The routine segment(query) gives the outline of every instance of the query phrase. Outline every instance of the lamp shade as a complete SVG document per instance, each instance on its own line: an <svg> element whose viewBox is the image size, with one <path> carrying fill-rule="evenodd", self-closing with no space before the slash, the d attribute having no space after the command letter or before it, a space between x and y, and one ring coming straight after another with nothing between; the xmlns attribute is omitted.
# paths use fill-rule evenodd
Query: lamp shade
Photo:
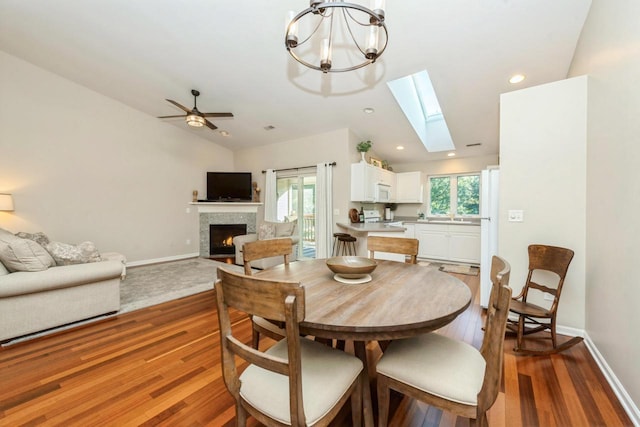
<svg viewBox="0 0 640 427"><path fill-rule="evenodd" d="M0 211L14 211L14 206L12 196L11 194L0 194Z"/></svg>

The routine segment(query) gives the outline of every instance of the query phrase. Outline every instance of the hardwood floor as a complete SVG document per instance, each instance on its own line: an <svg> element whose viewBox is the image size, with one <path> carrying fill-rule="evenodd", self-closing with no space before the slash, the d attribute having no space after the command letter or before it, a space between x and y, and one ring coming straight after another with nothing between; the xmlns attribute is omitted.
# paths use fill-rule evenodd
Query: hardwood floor
<svg viewBox="0 0 640 427"><path fill-rule="evenodd" d="M111 319L0 349L0 426L39 425L89 426L234 426L234 405L221 377L218 330L213 291L122 315ZM512 353L513 339L507 337L502 391L488 415L490 426L624 426L632 424L582 342L561 354L541 357L517 356ZM393 394L390 421L391 426L465 426L468 422L411 399ZM482 340L483 313L477 302L478 276L454 275L469 285L475 296L475 303L441 332L479 347ZM252 325L242 313L234 313L234 326L250 342ZM349 404L332 425L350 425ZM376 345L368 346L371 359L380 356ZM254 419L250 419L249 426L259 425ZM262 340L260 344L269 345L269 340Z"/></svg>

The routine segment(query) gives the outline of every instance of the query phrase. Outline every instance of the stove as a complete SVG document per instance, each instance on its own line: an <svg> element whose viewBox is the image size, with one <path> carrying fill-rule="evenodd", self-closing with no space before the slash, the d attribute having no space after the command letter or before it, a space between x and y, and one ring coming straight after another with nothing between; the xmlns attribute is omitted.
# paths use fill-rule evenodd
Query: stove
<svg viewBox="0 0 640 427"><path fill-rule="evenodd" d="M382 220L379 211L375 210L363 210L364 214L364 222L367 223L372 223L381 222Z"/></svg>

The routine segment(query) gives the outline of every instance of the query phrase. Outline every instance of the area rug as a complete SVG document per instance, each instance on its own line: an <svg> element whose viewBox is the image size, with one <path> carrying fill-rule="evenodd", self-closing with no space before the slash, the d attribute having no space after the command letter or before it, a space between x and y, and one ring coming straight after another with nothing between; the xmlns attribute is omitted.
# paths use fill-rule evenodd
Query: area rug
<svg viewBox="0 0 640 427"><path fill-rule="evenodd" d="M440 271L460 274L473 276L477 276L479 273L479 268L477 267L464 265L450 264L445 264L439 267Z"/></svg>
<svg viewBox="0 0 640 427"><path fill-rule="evenodd" d="M191 258L182 260L128 268L126 278L121 284L120 296L121 304L120 314L143 308L213 289L213 285L217 277L217 268L222 266L233 271L242 272L242 267L203 258Z"/></svg>
<svg viewBox="0 0 640 427"><path fill-rule="evenodd" d="M421 261L417 264L424 266L426 266L437 269L444 272L449 272L459 274L469 275L476 276L479 274L479 267L457 264L446 264L437 262L425 261Z"/></svg>

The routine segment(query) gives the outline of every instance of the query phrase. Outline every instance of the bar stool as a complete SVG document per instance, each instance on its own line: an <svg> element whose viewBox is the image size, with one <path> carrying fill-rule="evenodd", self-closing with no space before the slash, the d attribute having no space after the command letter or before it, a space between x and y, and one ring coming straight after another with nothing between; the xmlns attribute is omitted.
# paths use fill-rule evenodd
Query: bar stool
<svg viewBox="0 0 640 427"><path fill-rule="evenodd" d="M332 256L338 256L338 250L339 242L338 237L343 236L351 236L347 233L343 233L337 232L333 234L334 239L332 252Z"/></svg>
<svg viewBox="0 0 640 427"><path fill-rule="evenodd" d="M357 241L356 237L349 235L344 236L337 236L338 241L337 256L344 255L351 255L356 256L356 249L355 242Z"/></svg>

